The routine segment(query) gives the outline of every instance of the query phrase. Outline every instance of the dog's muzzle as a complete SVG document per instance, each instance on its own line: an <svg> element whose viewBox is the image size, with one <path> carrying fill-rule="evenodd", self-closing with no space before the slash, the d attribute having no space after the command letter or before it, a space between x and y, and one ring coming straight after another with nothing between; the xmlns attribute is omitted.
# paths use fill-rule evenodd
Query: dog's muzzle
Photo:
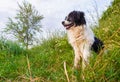
<svg viewBox="0 0 120 82"><path fill-rule="evenodd" d="M74 24L75 23L65 23L65 21L62 21L62 25L67 29L71 28Z"/></svg>

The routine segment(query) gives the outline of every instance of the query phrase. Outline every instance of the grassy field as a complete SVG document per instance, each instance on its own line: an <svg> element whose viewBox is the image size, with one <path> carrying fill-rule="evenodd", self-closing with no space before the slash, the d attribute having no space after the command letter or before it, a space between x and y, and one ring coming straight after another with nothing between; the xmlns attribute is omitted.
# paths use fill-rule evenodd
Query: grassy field
<svg viewBox="0 0 120 82"><path fill-rule="evenodd" d="M93 57L90 58L90 64L83 72L79 69L77 70L73 70L73 65L74 53L71 46L68 44L66 34L62 34L65 36L61 36L56 33L57 34L52 34L52 36L47 39L42 39L42 43L28 50L26 50L17 43L12 42L12 41L1 39L0 42L0 82L68 82L65 72L65 70L64 66L65 66L67 71L68 79L72 82L120 82L120 25L119 21L120 17L120 0L115 0L112 6L108 8L108 10L104 13L102 17L99 21L100 25L94 29L95 35L104 41L105 47L105 48L99 55L93 52ZM82 79L83 77L84 75L84 80ZM66 66L65 65L66 62Z"/></svg>

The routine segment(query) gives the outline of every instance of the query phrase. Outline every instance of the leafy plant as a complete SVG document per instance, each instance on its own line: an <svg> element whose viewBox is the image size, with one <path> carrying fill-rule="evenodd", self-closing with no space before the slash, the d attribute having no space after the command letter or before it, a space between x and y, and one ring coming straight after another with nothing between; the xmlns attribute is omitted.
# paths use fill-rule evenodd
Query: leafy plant
<svg viewBox="0 0 120 82"><path fill-rule="evenodd" d="M10 18L9 19L8 23L7 24L7 28L5 28L5 32L9 32L9 33L14 35L18 40L20 42L24 45L25 45L28 50L28 48L29 45L33 45L34 42L36 42L36 37L35 39L36 34L40 33L41 30L40 29L41 25L40 22L43 18L43 16L39 15L38 11L33 7L32 6L31 4L25 1L24 0L23 5L18 4L19 8L18 12L15 18L14 19Z"/></svg>

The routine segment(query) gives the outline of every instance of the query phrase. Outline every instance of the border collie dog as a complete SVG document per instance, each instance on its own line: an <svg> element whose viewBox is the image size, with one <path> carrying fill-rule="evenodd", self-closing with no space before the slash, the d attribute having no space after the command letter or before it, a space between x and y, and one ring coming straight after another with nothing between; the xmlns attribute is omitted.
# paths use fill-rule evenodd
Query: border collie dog
<svg viewBox="0 0 120 82"><path fill-rule="evenodd" d="M91 50L96 51L94 52L99 53L100 49L103 48L103 42L94 36L93 32L92 31L89 27L86 27L86 21L84 16L84 12L80 11L73 11L69 13L68 16L67 15L64 21L62 21L62 25L66 28L68 37L68 40L72 47L73 47L75 55L74 62L74 67L77 68L79 67L79 63L82 58L82 68L87 67L85 66L89 64L89 58L91 55Z"/></svg>

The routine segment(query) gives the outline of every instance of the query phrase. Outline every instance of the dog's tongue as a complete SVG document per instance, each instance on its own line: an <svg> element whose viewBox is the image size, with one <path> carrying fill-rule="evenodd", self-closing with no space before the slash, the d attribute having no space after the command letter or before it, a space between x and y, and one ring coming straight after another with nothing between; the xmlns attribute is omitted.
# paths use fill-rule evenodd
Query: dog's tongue
<svg viewBox="0 0 120 82"><path fill-rule="evenodd" d="M72 23L68 25L64 25L65 28L68 29L73 26L73 23Z"/></svg>
<svg viewBox="0 0 120 82"><path fill-rule="evenodd" d="M69 25L64 27L67 29L71 28L70 27Z"/></svg>

